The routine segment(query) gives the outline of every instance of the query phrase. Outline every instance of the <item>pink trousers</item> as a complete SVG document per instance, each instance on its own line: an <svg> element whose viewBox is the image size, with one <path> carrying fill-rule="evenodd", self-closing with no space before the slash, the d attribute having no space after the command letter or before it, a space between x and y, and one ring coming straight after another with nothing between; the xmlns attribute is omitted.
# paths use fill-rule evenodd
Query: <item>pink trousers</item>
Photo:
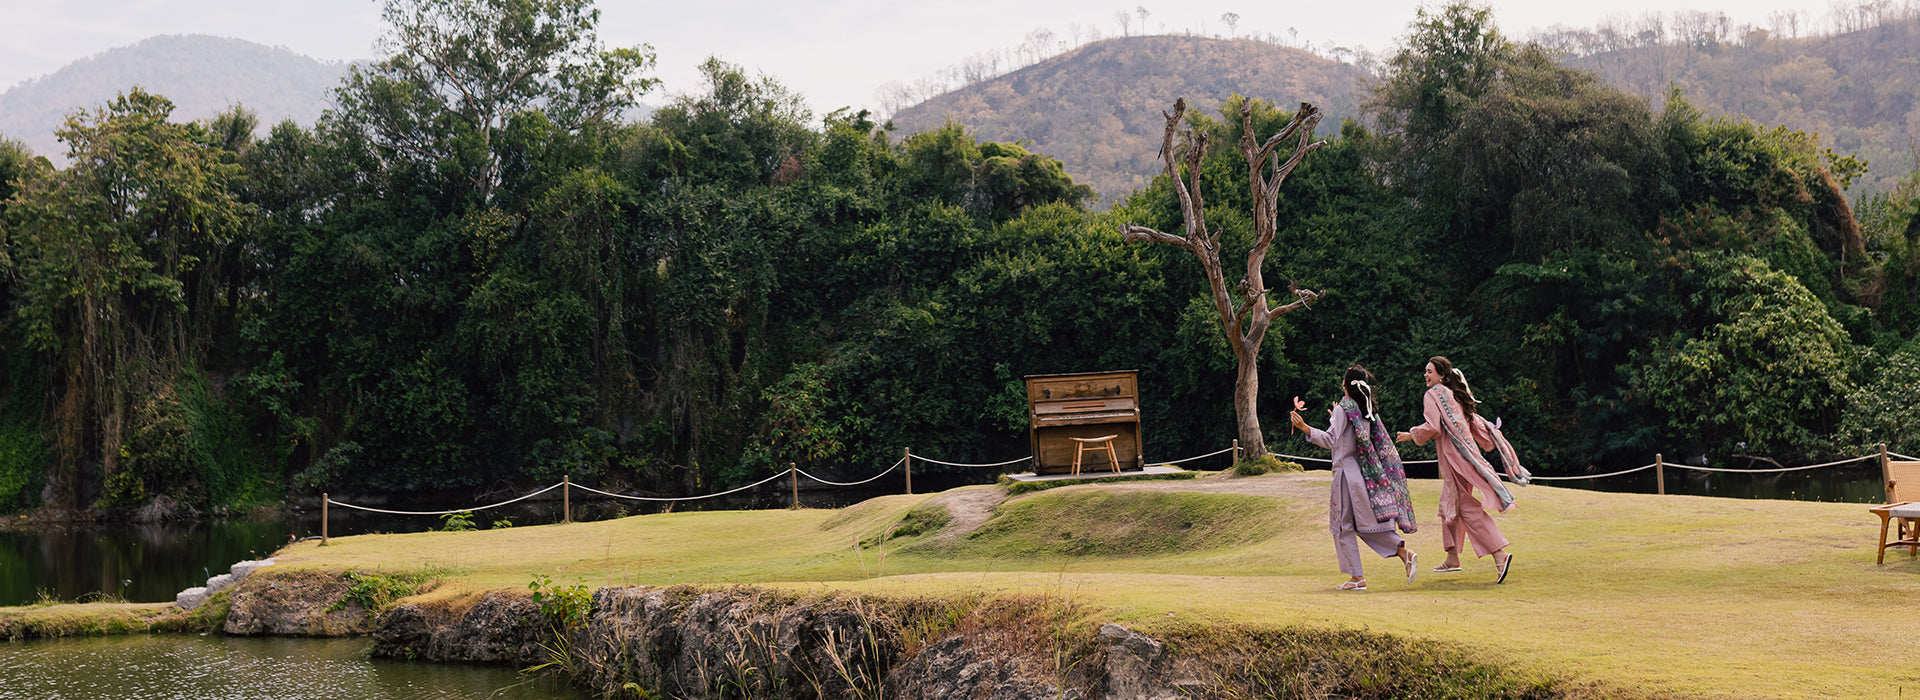
<svg viewBox="0 0 1920 700"><path fill-rule="evenodd" d="M1456 483L1453 492L1457 517L1449 520L1442 516L1443 546L1448 553L1461 553L1463 539L1471 539L1477 557L1483 557L1508 546L1509 542L1500 530L1492 517L1473 494L1472 487Z"/></svg>

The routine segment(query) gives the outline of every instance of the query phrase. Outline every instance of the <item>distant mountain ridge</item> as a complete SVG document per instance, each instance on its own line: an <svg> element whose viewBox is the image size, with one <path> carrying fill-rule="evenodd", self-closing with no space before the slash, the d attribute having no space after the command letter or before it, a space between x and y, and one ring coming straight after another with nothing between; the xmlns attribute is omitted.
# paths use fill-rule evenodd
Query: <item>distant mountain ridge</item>
<svg viewBox="0 0 1920 700"><path fill-rule="evenodd" d="M1069 174L1111 201L1148 184L1162 169L1158 154L1165 121L1162 114L1178 97L1210 115L1227 97L1237 94L1268 100L1290 111L1301 102L1312 102L1326 114L1319 130L1336 133L1343 118L1357 115L1364 73L1360 68L1295 49L1249 39L1222 39L1188 36L1142 36L1102 40L1004 75L975 83L903 109L891 118L896 128L907 134L933 129L950 120L966 125L977 138L996 141L1030 140L1029 149L1060 159Z"/></svg>
<svg viewBox="0 0 1920 700"><path fill-rule="evenodd" d="M1269 100L1288 110L1303 101L1317 104L1327 115L1319 131L1335 134L1343 117L1357 116L1366 92L1364 69L1300 50L1247 39L1228 40L1188 36L1147 36L1103 40L998 77L981 81L900 110L891 120L904 135L927 130L950 120L966 125L977 138L998 141L1028 140L1030 150L1058 158L1077 181L1091 185L1109 202L1147 184L1163 169L1157 155L1164 122L1161 113L1179 96L1209 115L1231 93ZM1834 34L1791 39L1769 37L1765 32L1706 40L1676 34L1617 48L1581 51L1566 35L1541 37L1550 45L1568 52L1567 65L1598 73L1606 83L1662 106L1669 85L1679 85L1690 102L1707 113L1736 115L1766 126L1808 131L1841 154L1864 157L1872 168L1849 189L1854 197L1886 192L1920 163L1920 18L1893 18Z"/></svg>
<svg viewBox="0 0 1920 700"><path fill-rule="evenodd" d="M0 95L0 134L26 143L35 153L63 162L66 150L54 134L69 113L80 108L95 109L137 85L167 98L175 104L174 122L209 118L238 104L258 114L263 129L288 118L309 127L330 104L330 90L337 85L351 63L323 61L297 54L285 47L270 47L245 40L201 35L166 35L153 37L130 46L112 49L67 65L53 73L15 86Z"/></svg>
<svg viewBox="0 0 1920 700"><path fill-rule="evenodd" d="M1779 126L1820 134L1822 145L1867 159L1871 169L1853 189L1857 193L1886 191L1919 166L1920 153L1920 16L1913 16L1917 6L1906 6L1904 16L1894 14L1844 32L1784 39L1756 29L1743 36L1677 36L1654 43L1587 52L1574 37L1556 36L1547 38L1573 52L1566 64L1598 73L1609 85L1646 98L1657 107L1664 104L1669 86L1679 86L1688 102L1709 114L1738 114L1766 126Z"/></svg>

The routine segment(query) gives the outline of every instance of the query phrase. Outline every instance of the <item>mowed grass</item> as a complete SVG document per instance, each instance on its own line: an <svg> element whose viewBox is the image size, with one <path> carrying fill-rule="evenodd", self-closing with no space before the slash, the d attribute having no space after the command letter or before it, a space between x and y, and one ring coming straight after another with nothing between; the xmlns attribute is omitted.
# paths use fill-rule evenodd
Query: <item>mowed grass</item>
<svg viewBox="0 0 1920 700"><path fill-rule="evenodd" d="M1152 632L1211 622L1352 629L1463 644L1492 661L1526 672L1650 691L1713 697L1894 697L1920 694L1920 673L1911 662L1910 640L1920 637L1920 561L1890 551L1884 567L1873 564L1878 521L1863 505L1600 493L1536 485L1516 490L1520 507L1496 518L1513 543L1515 567L1506 585L1494 585L1491 559L1465 558L1467 571L1445 575L1425 570L1408 585L1396 560L1366 557L1371 592L1343 593L1325 521L1326 471L1242 479L1079 486L1031 494L1005 503L975 537L940 544L936 535L884 538L925 495L882 497L846 509L681 513L479 532L360 536L297 544L275 555L286 567L398 571L442 567L456 572L431 598L502 587L524 588L537 572L569 584L760 584L805 591L837 590L895 596L1031 593L1059 596L1097 610L1099 617ZM1423 528L1408 539L1427 570L1443 559L1434 507L1439 483L1416 479L1412 485Z"/></svg>

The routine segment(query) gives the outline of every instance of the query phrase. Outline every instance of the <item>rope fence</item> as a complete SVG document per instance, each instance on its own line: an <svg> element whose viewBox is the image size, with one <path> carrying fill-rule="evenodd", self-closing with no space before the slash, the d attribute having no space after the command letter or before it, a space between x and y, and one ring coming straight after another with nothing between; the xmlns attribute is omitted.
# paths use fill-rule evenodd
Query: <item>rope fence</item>
<svg viewBox="0 0 1920 700"><path fill-rule="evenodd" d="M958 463L942 461L920 456L911 456L912 459L917 459L924 462L948 466L972 468L984 468L1005 466L1031 460L1031 455L1003 462L986 464L976 464Z"/></svg>
<svg viewBox="0 0 1920 700"><path fill-rule="evenodd" d="M1155 463L1162 465L1172 465L1196 460L1214 456L1229 452L1236 451L1238 448L1236 440L1236 445L1214 452L1173 461Z"/></svg>
<svg viewBox="0 0 1920 700"><path fill-rule="evenodd" d="M605 497L644 502L686 502L722 497L756 488L783 478L789 479L793 508L799 508L798 483L800 476L827 486L842 487L860 486L873 482L904 467L906 494L912 494L912 460L953 467L970 468L1002 467L1032 460L1032 455L1002 462L978 464L948 462L912 454L911 449L905 448L901 459L881 472L860 481L838 482L824 479L790 464L789 468L755 483L720 492L696 496L674 497L655 497L620 494L572 483L570 476L559 482L521 496L491 504L447 510L419 511L384 509L333 500L328 494L322 492L320 540L324 543L328 540L328 507L334 505L362 511L386 514L435 516L489 510L525 500L562 488L562 522L571 522L570 491L575 488ZM1532 481L1561 481L1610 478L1652 469L1656 471L1657 494L1666 494L1664 470L1668 467L1714 473L1762 474L1801 471L1831 467L1878 459L1884 465L1888 460L1916 461L1920 459L1889 451L1883 445L1878 453L1818 464L1764 469L1741 469L1719 468L1665 462L1663 455L1656 455L1654 463L1604 474L1560 476L1531 476ZM1169 466L1232 452L1237 462L1240 455L1239 440L1234 440L1232 446L1214 452L1153 464ZM1273 453L1278 457L1301 462L1331 463L1330 459ZM1437 464L1436 460L1407 461L1402 464Z"/></svg>
<svg viewBox="0 0 1920 700"><path fill-rule="evenodd" d="M1564 476L1531 476L1529 480L1568 480L1602 478L1622 475L1652 469L1659 465L1651 463L1643 466L1606 474L1594 475ZM1505 478L1505 474L1500 475Z"/></svg>

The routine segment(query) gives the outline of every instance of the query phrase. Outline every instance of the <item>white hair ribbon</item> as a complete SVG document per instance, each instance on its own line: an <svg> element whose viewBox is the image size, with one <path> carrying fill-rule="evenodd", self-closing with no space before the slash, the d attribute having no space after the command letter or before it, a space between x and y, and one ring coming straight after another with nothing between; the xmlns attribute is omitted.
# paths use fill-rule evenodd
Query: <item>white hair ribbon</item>
<svg viewBox="0 0 1920 700"><path fill-rule="evenodd" d="M1375 419L1375 413L1374 402L1372 396L1372 388L1364 380L1352 380L1347 384L1359 386L1363 391L1366 397L1366 412L1365 417L1369 419Z"/></svg>
<svg viewBox="0 0 1920 700"><path fill-rule="evenodd" d="M1462 386L1466 391L1467 397L1470 401L1477 403L1477 397L1474 396L1463 372L1456 367L1451 370L1461 382Z"/></svg>

